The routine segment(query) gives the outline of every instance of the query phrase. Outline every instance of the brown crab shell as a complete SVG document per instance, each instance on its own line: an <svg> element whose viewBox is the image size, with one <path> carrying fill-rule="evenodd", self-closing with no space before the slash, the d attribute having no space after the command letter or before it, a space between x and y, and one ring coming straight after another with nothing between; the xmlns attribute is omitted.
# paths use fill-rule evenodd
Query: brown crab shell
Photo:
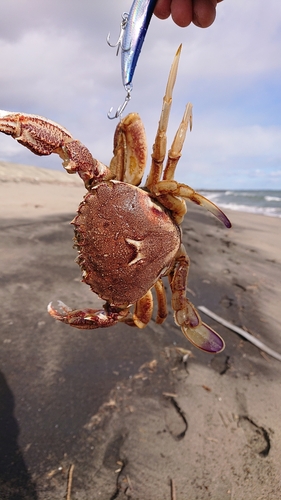
<svg viewBox="0 0 281 500"><path fill-rule="evenodd" d="M173 222L167 210L154 201L147 192L135 186L119 181L110 180L99 183L84 198L78 209L78 213L73 222L75 229L75 243L79 253L77 261L83 271L83 281L88 284L95 293L111 304L120 307L124 307L137 301L152 287L160 276L165 274L172 265L181 243L181 236L179 227Z"/></svg>

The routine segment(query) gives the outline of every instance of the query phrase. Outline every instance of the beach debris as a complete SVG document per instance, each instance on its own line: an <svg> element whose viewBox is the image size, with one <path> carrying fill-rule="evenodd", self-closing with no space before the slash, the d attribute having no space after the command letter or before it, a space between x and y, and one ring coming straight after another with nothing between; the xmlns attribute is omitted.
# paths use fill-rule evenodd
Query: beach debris
<svg viewBox="0 0 281 500"><path fill-rule="evenodd" d="M66 493L66 497L65 495L66 500L71 500L71 493L73 477L74 468L74 464L71 464L69 468L68 475L67 484Z"/></svg>
<svg viewBox="0 0 281 500"><path fill-rule="evenodd" d="M137 374L135 374L133 378L136 380L138 379L145 380L148 378L147 374L154 373L157 369L158 364L157 360L153 359L152 361L142 364L139 369Z"/></svg>
<svg viewBox="0 0 281 500"><path fill-rule="evenodd" d="M176 490L175 481L172 479L170 479L171 496L171 500L176 500Z"/></svg>
<svg viewBox="0 0 281 500"><path fill-rule="evenodd" d="M202 387L205 391L210 392L213 390L208 386L204 384L203 383Z"/></svg>
<svg viewBox="0 0 281 500"><path fill-rule="evenodd" d="M281 354L280 354L266 345L251 334L243 329L234 325L228 321L222 318L204 306L198 306L198 309L205 314L224 326L229 329L237 333L257 347L277 360L281 361Z"/></svg>
<svg viewBox="0 0 281 500"><path fill-rule="evenodd" d="M190 342L205 352L216 353L224 349L224 341L215 331L202 321L197 310L186 296L189 259L182 243L180 226L186 213L186 200L205 207L227 227L231 226L229 219L217 206L188 186L174 180L174 175L181 153L187 131L192 125L192 105L188 103L164 165L166 153L166 135L181 49L180 45L174 58L168 80L152 155L152 164L145 184L142 188L138 187L143 177L146 164L147 148L143 124L137 113L132 113L120 121L116 129L114 139L114 155L109 167L93 158L89 150L60 125L39 116L0 110L0 131L11 136L34 153L40 156L56 153L62 158L64 167L69 174L78 173L88 191L78 209L78 214L72 222L75 233L74 242L79 254L77 260L82 270L82 280L106 303L99 309L73 310L60 301L49 304L48 311L52 317L78 329L92 329L108 327L120 322L143 329L152 318L153 306L152 289L154 288L158 305L156 323L162 324L168 315L165 291L162 278L167 275L172 293L172 305L175 321Z"/></svg>
<svg viewBox="0 0 281 500"><path fill-rule="evenodd" d="M193 358L195 357L191 351L184 348L178 347L176 347L176 353L180 356L181 360L181 361L184 365L186 371L188 374L188 362L189 358Z"/></svg>
<svg viewBox="0 0 281 500"><path fill-rule="evenodd" d="M176 351L181 357L182 355L182 361L185 365L186 364L189 358L195 357L192 352L193 351L188 350L184 348L178 347L176 347Z"/></svg>
<svg viewBox="0 0 281 500"><path fill-rule="evenodd" d="M217 443L220 441L218 439L210 437L206 437L206 441L207 440L211 442Z"/></svg>
<svg viewBox="0 0 281 500"><path fill-rule="evenodd" d="M139 372L141 372L146 369L147 369L151 372L155 372L157 368L158 363L156 359L153 359L152 361L144 363L139 369Z"/></svg>
<svg viewBox="0 0 281 500"><path fill-rule="evenodd" d="M177 396L177 394L176 393L164 392L161 394L165 397L170 398L176 398Z"/></svg>

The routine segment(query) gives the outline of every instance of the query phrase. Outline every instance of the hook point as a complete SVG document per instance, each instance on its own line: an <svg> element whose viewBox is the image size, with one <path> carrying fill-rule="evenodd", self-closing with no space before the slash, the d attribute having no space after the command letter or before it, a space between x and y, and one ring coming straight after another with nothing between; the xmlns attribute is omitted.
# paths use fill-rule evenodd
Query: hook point
<svg viewBox="0 0 281 500"><path fill-rule="evenodd" d="M122 114L131 98L131 92L132 88L131 86L125 90L127 90L127 93L123 103L118 107L116 112L115 115L111 116L110 116L113 109L113 107L112 106L107 114L107 117L112 120L113 119L117 119L115 118L121 117Z"/></svg>

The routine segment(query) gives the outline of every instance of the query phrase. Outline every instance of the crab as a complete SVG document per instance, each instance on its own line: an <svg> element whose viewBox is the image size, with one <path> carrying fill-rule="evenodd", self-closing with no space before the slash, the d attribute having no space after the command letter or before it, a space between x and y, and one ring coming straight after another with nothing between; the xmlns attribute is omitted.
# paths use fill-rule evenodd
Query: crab
<svg viewBox="0 0 281 500"><path fill-rule="evenodd" d="M78 329L94 329L111 326L120 322L143 329L153 317L153 287L158 305L156 323L163 323L167 315L167 300L162 278L168 277L172 297L171 302L175 321L189 341L197 347L207 352L216 353L224 349L224 341L216 332L202 321L196 309L186 296L189 259L182 242L180 225L186 212L186 200L205 207L229 228L231 224L225 214L211 202L188 186L173 179L188 128L192 128L192 105L188 103L164 165L166 153L166 134L181 48L178 48L169 75L159 123L152 154L151 166L144 186L140 187L146 164L147 148L143 124L137 113L131 113L118 123L114 138L114 154L109 167L93 158L89 150L60 125L39 116L13 112L0 111L0 131L12 137L37 155L49 155L56 152L62 159L64 167L69 174L78 173L85 185L87 193L78 208L77 214L73 221L75 235L74 240L78 253L77 261L82 270L82 279L105 303L101 309L71 309L59 300L55 308L51 302L47 308L52 317Z"/></svg>

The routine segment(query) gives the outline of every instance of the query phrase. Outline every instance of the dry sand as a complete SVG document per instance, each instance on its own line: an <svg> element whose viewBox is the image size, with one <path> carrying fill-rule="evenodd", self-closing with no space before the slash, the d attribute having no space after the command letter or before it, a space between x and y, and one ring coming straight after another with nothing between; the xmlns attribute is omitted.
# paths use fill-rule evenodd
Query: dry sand
<svg viewBox="0 0 281 500"><path fill-rule="evenodd" d="M234 333L204 317L226 340L226 350L217 356L206 355L192 347L173 323L172 313L161 327L153 322L143 331L120 325L108 329L82 332L55 321L45 312L49 300L60 298L72 307L92 306L96 299L85 284L80 283L80 272L72 245L72 228L69 224L84 193L82 183L74 177L63 173L3 164L0 168L1 247L0 420L0 500L56 500L65 498L68 469L74 463L71 500L137 500L245 500L280 499L281 423L281 363L266 355ZM212 216L190 204L183 228L183 238L191 259L189 295L195 305L204 305L236 325L244 328L281 353L281 219L238 213L228 213L234 225L231 230L224 229ZM176 347L191 349L192 355L184 364Z"/></svg>

